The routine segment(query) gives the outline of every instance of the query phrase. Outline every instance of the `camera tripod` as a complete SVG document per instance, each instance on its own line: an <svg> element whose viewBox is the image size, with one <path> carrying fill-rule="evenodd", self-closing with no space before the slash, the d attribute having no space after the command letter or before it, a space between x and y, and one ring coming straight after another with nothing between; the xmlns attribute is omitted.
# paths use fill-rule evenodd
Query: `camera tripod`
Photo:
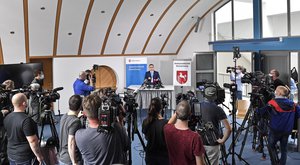
<svg viewBox="0 0 300 165"><path fill-rule="evenodd" d="M229 149L228 148L228 153L227 158L231 153L232 157L232 165L235 165L235 155L237 155L239 159L240 160L241 160L246 164L248 165L249 163L245 160L238 154L235 151L235 141L236 137L235 134L237 121L236 123L236 114L237 110L236 106L237 96L237 85L236 81L237 73L235 69L234 71L234 84L230 84L230 92L232 100L232 102L231 103L233 108L232 109L232 143ZM239 47L233 47L233 54L234 68L237 68L237 59L241 57L240 50L239 52Z"/></svg>
<svg viewBox="0 0 300 165"><path fill-rule="evenodd" d="M128 154L129 160L128 164L131 165L132 163L132 154L131 143L134 139L134 134L137 134L140 141L142 145L144 152L146 148L146 147L141 135L138 129L137 124L137 111L136 106L137 108L137 103L131 103L129 104L127 103L125 104L128 115L127 116L127 130L128 136L130 140L129 155Z"/></svg>
<svg viewBox="0 0 300 165"><path fill-rule="evenodd" d="M238 140L242 132L245 130L245 134L242 141L242 145L239 153L238 155L241 159L243 152L247 137L251 127L253 128L252 148L254 151L258 151L262 153L262 159L266 159L266 155L263 150L264 146L264 142L267 147L270 157L272 164L277 164L274 162L278 163L279 159L277 154L276 149L273 149L269 146L267 137L268 135L268 131L267 133L268 127L267 125L269 120L263 117L259 120L255 111L258 107L263 107L258 105L263 105L264 101L263 100L263 95L259 94L251 93L250 101L251 103L249 108L243 120L241 125L238 130L236 134L235 140L232 143L229 149L231 148L233 143L237 143ZM259 140L259 144L256 148L257 142ZM247 126L245 126L246 124L247 122Z"/></svg>
<svg viewBox="0 0 300 165"><path fill-rule="evenodd" d="M41 125L40 139L40 145L42 145L42 142L47 144L46 145L46 146L48 145L52 146L56 146L57 152L59 152L59 139L58 134L56 129L54 120L51 113L52 113L51 110L45 110L44 113L43 118L42 116L40 121ZM51 133L52 136L45 141L47 142L43 142L42 137L43 139L44 131L44 127L47 123L48 124L50 125L50 129Z"/></svg>

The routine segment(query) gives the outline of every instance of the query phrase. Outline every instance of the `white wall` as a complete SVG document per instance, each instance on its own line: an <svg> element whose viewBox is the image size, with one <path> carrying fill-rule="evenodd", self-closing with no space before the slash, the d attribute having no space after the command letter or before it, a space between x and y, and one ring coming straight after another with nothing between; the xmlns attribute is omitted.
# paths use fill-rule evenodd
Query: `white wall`
<svg viewBox="0 0 300 165"><path fill-rule="evenodd" d="M61 98L60 96L59 104L59 108L62 115L68 111L68 99L74 94L72 86L74 82L78 76L80 71L83 71L87 69L91 69L94 64L101 65L105 65L111 67L114 71L117 77L117 82L118 92L123 92L124 87L126 82L125 69L126 68L125 63L125 57L96 57L58 58L53 59L53 88L60 87L64 87L63 91L59 91ZM170 74L170 70L172 70L171 66L166 64L170 63L175 56L150 56L146 59L148 59L148 64L153 63L158 71L160 71L161 77L164 84L171 84L172 80L172 74ZM55 102L55 113L58 114L58 104Z"/></svg>

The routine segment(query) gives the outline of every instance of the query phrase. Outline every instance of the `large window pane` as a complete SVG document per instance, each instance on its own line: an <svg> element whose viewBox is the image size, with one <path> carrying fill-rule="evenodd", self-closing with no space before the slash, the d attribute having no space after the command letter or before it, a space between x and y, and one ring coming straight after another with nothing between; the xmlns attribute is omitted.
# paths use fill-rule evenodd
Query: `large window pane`
<svg viewBox="0 0 300 165"><path fill-rule="evenodd" d="M215 17L216 25L215 23L216 33L216 40L231 40L232 38L232 18L231 5L231 1L229 2L215 12Z"/></svg>
<svg viewBox="0 0 300 165"><path fill-rule="evenodd" d="M246 39L253 38L253 1L251 0L234 0L234 39Z"/></svg>
<svg viewBox="0 0 300 165"><path fill-rule="evenodd" d="M300 34L300 1L298 0L290 0L291 12L291 35L293 36L297 36L295 35L299 36Z"/></svg>
<svg viewBox="0 0 300 165"><path fill-rule="evenodd" d="M287 0L262 0L262 10L263 32L263 36L264 38L268 37L272 37L287 36Z"/></svg>

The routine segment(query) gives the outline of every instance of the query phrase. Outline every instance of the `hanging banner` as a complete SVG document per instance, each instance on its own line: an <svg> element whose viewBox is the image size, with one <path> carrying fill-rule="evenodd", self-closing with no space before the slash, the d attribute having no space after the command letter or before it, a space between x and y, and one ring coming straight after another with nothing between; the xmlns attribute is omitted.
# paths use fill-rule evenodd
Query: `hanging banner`
<svg viewBox="0 0 300 165"><path fill-rule="evenodd" d="M176 86L191 86L191 59L184 59L182 60L174 60L173 63L173 85Z"/></svg>
<svg viewBox="0 0 300 165"><path fill-rule="evenodd" d="M142 85L142 84L144 81L145 72L147 71L147 58L126 58L126 87L130 86L131 85Z"/></svg>

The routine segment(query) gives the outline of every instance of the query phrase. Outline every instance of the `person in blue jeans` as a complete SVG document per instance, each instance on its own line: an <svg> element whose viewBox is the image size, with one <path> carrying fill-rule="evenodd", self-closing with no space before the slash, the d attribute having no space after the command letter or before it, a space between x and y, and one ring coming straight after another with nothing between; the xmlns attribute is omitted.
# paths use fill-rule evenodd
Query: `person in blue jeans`
<svg viewBox="0 0 300 165"><path fill-rule="evenodd" d="M258 115L262 115L269 114L270 119L269 124L269 128L268 145L273 149L270 149L274 151L276 150L275 146L279 140L280 143L280 150L281 154L280 161L280 165L284 165L286 164L287 156L287 146L288 138L292 131L294 124L295 120L297 120L300 116L300 107L297 105L292 101L288 99L289 93L289 89L284 86L278 86L275 91L275 99L273 99L269 101L267 106L264 107L257 110Z"/></svg>

